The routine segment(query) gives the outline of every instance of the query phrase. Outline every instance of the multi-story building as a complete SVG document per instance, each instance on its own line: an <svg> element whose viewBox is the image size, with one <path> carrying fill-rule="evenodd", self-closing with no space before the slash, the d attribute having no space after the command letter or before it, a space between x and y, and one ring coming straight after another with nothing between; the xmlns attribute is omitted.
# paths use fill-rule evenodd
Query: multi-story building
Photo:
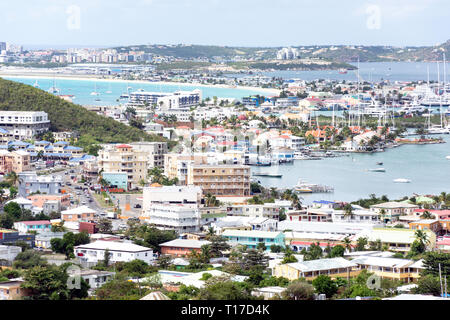
<svg viewBox="0 0 450 320"><path fill-rule="evenodd" d="M199 209L190 205L176 204L153 204L143 213L143 217L146 218L146 222L160 228L165 229L174 230L179 234L187 232L195 232L200 230L200 214Z"/></svg>
<svg viewBox="0 0 450 320"><path fill-rule="evenodd" d="M200 187L194 186L162 186L158 184L153 184L147 187L144 187L143 194L143 213L147 212L152 206L164 204L173 205L179 204L188 205L193 208L197 208L201 204L202 198L202 191Z"/></svg>
<svg viewBox="0 0 450 320"><path fill-rule="evenodd" d="M0 245L0 261L3 260L9 262L7 263L11 263L19 253L23 252L22 251L21 247L17 246L14 246Z"/></svg>
<svg viewBox="0 0 450 320"><path fill-rule="evenodd" d="M6 150L0 150L0 172L5 174L9 173L13 171L16 173L21 173L21 172L30 170L31 166L30 165L30 157L29 153L23 150L12 151L10 152Z"/></svg>
<svg viewBox="0 0 450 320"><path fill-rule="evenodd" d="M188 178L187 183L201 187L205 195L209 194L209 193L217 197L250 197L250 167L243 165L218 165L190 164L188 167Z"/></svg>
<svg viewBox="0 0 450 320"><path fill-rule="evenodd" d="M144 105L146 104L150 106L155 105L163 110L176 109L189 108L197 105L201 102L202 98L202 91L197 89L190 92L186 91L179 91L171 93L155 92L148 92L142 91L134 92L130 93L130 105Z"/></svg>
<svg viewBox="0 0 450 320"><path fill-rule="evenodd" d="M222 234L229 242L247 246L247 248L252 249L256 249L259 243L263 243L268 251L272 245L277 245L285 248L285 237L283 232L268 231L246 230L240 230L226 229Z"/></svg>
<svg viewBox="0 0 450 320"><path fill-rule="evenodd" d="M387 202L370 206L371 211L379 213L380 215L384 213L384 217L380 217L384 220L397 221L399 216L413 214L414 210L419 209L419 206L417 205L401 202Z"/></svg>
<svg viewBox="0 0 450 320"><path fill-rule="evenodd" d="M19 178L19 185L18 192L19 196L23 197L27 197L31 193L44 193L50 195L61 194L61 189L63 184L63 180L61 176L39 176L34 172L23 172L18 174Z"/></svg>
<svg viewBox="0 0 450 320"><path fill-rule="evenodd" d="M143 151L135 150L132 146L124 144L118 145L104 145L102 150L100 150L97 158L99 170L105 172L126 172L128 175L128 189L138 188L139 182L147 177L148 159L147 153Z"/></svg>
<svg viewBox="0 0 450 320"><path fill-rule="evenodd" d="M171 179L177 178L179 185L187 185L188 167L189 165L194 163L199 164L207 164L207 155L195 155L173 154L165 154L164 158L164 175Z"/></svg>
<svg viewBox="0 0 450 320"><path fill-rule="evenodd" d="M140 142L136 143L129 144L133 147L133 149L138 151L142 151L146 153L148 157L148 169L153 169L151 168L157 167L163 169L164 167L164 156L168 151L167 142Z"/></svg>
<svg viewBox="0 0 450 320"><path fill-rule="evenodd" d="M86 206L82 206L78 207L62 211L61 214L61 218L63 221L82 222L88 222L93 220L95 215L96 211Z"/></svg>
<svg viewBox="0 0 450 320"><path fill-rule="evenodd" d="M279 206L272 203L267 203L260 205L235 205L227 207L227 215L232 216L241 216L258 217L271 218L277 220L279 219L279 213L280 209Z"/></svg>
<svg viewBox="0 0 450 320"><path fill-rule="evenodd" d="M40 111L0 111L0 128L6 129L13 135L14 139L20 140L29 139L33 138L34 136L43 132L48 131L50 124L47 113Z"/></svg>

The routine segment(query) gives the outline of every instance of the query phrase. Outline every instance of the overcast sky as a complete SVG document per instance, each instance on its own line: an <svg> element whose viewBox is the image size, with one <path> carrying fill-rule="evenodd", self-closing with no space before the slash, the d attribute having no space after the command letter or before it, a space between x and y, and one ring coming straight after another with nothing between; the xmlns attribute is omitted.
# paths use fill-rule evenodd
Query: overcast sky
<svg viewBox="0 0 450 320"><path fill-rule="evenodd" d="M239 0L32 0L0 1L0 40L22 45L83 46L106 46L140 44L204 44L234 46L293 46L319 44L346 44L412 46L434 45L450 39L450 0Z"/></svg>

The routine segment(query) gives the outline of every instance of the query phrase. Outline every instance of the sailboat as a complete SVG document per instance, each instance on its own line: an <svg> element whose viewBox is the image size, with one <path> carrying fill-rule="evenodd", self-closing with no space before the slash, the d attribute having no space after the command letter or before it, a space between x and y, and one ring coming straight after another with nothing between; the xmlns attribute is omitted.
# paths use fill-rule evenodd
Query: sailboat
<svg viewBox="0 0 450 320"><path fill-rule="evenodd" d="M111 83L109 83L109 86L107 91L106 92L107 94L111 94L112 92L111 87Z"/></svg>
<svg viewBox="0 0 450 320"><path fill-rule="evenodd" d="M60 92L60 89L56 87L56 82L54 78L53 82L53 86L48 89L48 92L54 94L56 94Z"/></svg>
<svg viewBox="0 0 450 320"><path fill-rule="evenodd" d="M95 85L93 93L92 91L90 95L97 96L99 95L99 92L97 92L97 88L96 83L95 81Z"/></svg>
<svg viewBox="0 0 450 320"><path fill-rule="evenodd" d="M450 129L447 125L447 127L444 126L444 113L442 109L442 96L439 96L440 106L440 125L429 126L428 130L426 131L430 134L450 134ZM440 75L439 62L437 62L438 72L438 93L440 90ZM444 61L445 63L445 59L444 57Z"/></svg>
<svg viewBox="0 0 450 320"><path fill-rule="evenodd" d="M33 87L37 88L41 88L40 87L37 80L36 80L34 84L33 83Z"/></svg>

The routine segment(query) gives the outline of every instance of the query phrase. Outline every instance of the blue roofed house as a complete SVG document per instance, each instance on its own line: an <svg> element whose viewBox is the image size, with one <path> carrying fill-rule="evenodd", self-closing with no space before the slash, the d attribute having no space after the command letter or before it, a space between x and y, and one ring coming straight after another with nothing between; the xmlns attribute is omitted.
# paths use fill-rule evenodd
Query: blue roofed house
<svg viewBox="0 0 450 320"><path fill-rule="evenodd" d="M65 153L70 153L72 157L79 157L83 155L83 148L67 145L63 148L62 152Z"/></svg>
<svg viewBox="0 0 450 320"><path fill-rule="evenodd" d="M7 144L8 142L13 140L13 134L6 129L2 128L0 128L0 143L3 144Z"/></svg>
<svg viewBox="0 0 450 320"><path fill-rule="evenodd" d="M341 205L340 203L332 201L322 200L315 200L317 201L313 201L313 203L312 207L314 208L331 209L335 209L340 207Z"/></svg>
<svg viewBox="0 0 450 320"><path fill-rule="evenodd" d="M266 250L270 250L271 245L277 245L285 248L285 237L283 232L251 230L240 230L226 229L222 234L223 237L227 238L230 243L236 243L242 245L246 245L250 249L256 249L259 243L264 243Z"/></svg>

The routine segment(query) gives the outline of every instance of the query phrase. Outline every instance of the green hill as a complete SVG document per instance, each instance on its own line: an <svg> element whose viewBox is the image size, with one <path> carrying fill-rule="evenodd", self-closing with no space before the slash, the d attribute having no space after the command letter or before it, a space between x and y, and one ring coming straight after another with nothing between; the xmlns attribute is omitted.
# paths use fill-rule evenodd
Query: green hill
<svg viewBox="0 0 450 320"><path fill-rule="evenodd" d="M31 86L0 78L0 110L7 111L43 111L47 113L51 122L50 130L55 132L60 131L77 131L80 136L80 145L84 147L98 143L127 143L137 141L167 141L163 138L155 135L150 135L139 129L118 122L112 119L99 115L80 106L62 99L44 91Z"/></svg>

